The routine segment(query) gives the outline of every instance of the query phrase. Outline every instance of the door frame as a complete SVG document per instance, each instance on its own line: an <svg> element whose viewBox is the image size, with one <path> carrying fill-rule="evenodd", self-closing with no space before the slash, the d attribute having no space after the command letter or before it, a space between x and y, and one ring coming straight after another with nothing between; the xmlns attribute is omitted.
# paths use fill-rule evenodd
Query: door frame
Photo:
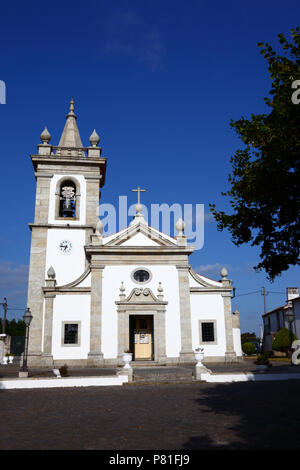
<svg viewBox="0 0 300 470"><path fill-rule="evenodd" d="M155 336L154 341L154 348L153 353L154 357L153 361L149 361L149 365L154 361L162 364L166 363L166 319L165 321L166 305L169 303L155 297L150 288L134 288L128 297L115 302L117 306L118 320L118 364L123 365L123 354L125 350L129 349L130 345L130 337L129 319L130 315L153 315L153 331Z"/></svg>

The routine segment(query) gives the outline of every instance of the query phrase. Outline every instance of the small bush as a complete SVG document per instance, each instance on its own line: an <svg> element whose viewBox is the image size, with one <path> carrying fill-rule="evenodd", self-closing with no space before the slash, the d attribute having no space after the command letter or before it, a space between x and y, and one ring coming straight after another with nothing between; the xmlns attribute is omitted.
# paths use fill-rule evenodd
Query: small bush
<svg viewBox="0 0 300 470"><path fill-rule="evenodd" d="M66 365L62 366L59 369L59 370L61 377L67 377L69 375L68 372L68 366Z"/></svg>
<svg viewBox="0 0 300 470"><path fill-rule="evenodd" d="M242 349L245 354L250 355L254 354L256 352L256 348L255 344L254 344L250 342L247 342L242 344Z"/></svg>
<svg viewBox="0 0 300 470"><path fill-rule="evenodd" d="M254 364L259 365L266 365L271 366L271 364L270 363L267 355L261 355L257 357L256 361L254 361Z"/></svg>
<svg viewBox="0 0 300 470"><path fill-rule="evenodd" d="M273 350L287 353L290 349L291 342L290 335L290 331L286 328L282 328L277 332L273 341L272 348ZM292 341L296 340L297 339L295 335L293 333L292 337Z"/></svg>

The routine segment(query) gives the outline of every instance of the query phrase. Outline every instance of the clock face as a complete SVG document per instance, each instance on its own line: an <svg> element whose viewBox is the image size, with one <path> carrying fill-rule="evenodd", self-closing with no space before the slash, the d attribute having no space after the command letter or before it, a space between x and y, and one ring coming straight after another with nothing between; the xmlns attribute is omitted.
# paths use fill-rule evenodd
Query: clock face
<svg viewBox="0 0 300 470"><path fill-rule="evenodd" d="M70 254L70 253L72 249L72 243L68 240L62 240L59 244L59 249L61 253L65 255Z"/></svg>

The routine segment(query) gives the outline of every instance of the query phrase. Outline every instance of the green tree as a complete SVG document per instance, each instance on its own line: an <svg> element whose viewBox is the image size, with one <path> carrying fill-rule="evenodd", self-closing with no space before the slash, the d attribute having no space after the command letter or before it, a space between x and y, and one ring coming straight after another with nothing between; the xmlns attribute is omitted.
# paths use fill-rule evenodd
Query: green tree
<svg viewBox="0 0 300 470"><path fill-rule="evenodd" d="M254 354L256 352L256 348L254 344L250 342L247 342L242 344L242 349L245 354L250 355Z"/></svg>
<svg viewBox="0 0 300 470"><path fill-rule="evenodd" d="M286 328L281 328L276 334L272 344L272 348L273 350L287 353L290 349L291 343L290 331ZM292 335L292 341L296 340L297 339L295 335L293 333Z"/></svg>
<svg viewBox="0 0 300 470"><path fill-rule="evenodd" d="M300 168L300 105L292 103L292 95L295 91L291 85L300 78L300 27L291 30L290 43L282 33L277 36L283 50L280 55L267 43L257 43L268 64L268 70L272 83L269 97L264 99L271 112L267 114L251 115L251 119L240 118L236 121L231 120L231 125L245 145L231 157L232 172L229 176L230 190L221 194L230 197L230 204L233 210L231 214L216 210L215 204L209 205L220 230L226 229L231 233L233 243L238 246L245 243L260 247L260 261L254 268L258 271L264 269L271 281L292 265L299 265L300 201L299 191Z"/></svg>
<svg viewBox="0 0 300 470"><path fill-rule="evenodd" d="M254 332L250 333L251 332L241 333L241 342L242 344L248 342L255 341L259 341L259 340Z"/></svg>

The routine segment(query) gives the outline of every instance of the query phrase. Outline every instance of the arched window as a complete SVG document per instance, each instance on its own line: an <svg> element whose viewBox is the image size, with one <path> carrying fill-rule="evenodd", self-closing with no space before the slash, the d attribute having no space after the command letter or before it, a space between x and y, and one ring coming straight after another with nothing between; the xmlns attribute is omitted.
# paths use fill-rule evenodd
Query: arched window
<svg viewBox="0 0 300 470"><path fill-rule="evenodd" d="M70 218L76 218L76 186L74 182L70 180L66 180L61 183L60 187L59 196L59 217Z"/></svg>

